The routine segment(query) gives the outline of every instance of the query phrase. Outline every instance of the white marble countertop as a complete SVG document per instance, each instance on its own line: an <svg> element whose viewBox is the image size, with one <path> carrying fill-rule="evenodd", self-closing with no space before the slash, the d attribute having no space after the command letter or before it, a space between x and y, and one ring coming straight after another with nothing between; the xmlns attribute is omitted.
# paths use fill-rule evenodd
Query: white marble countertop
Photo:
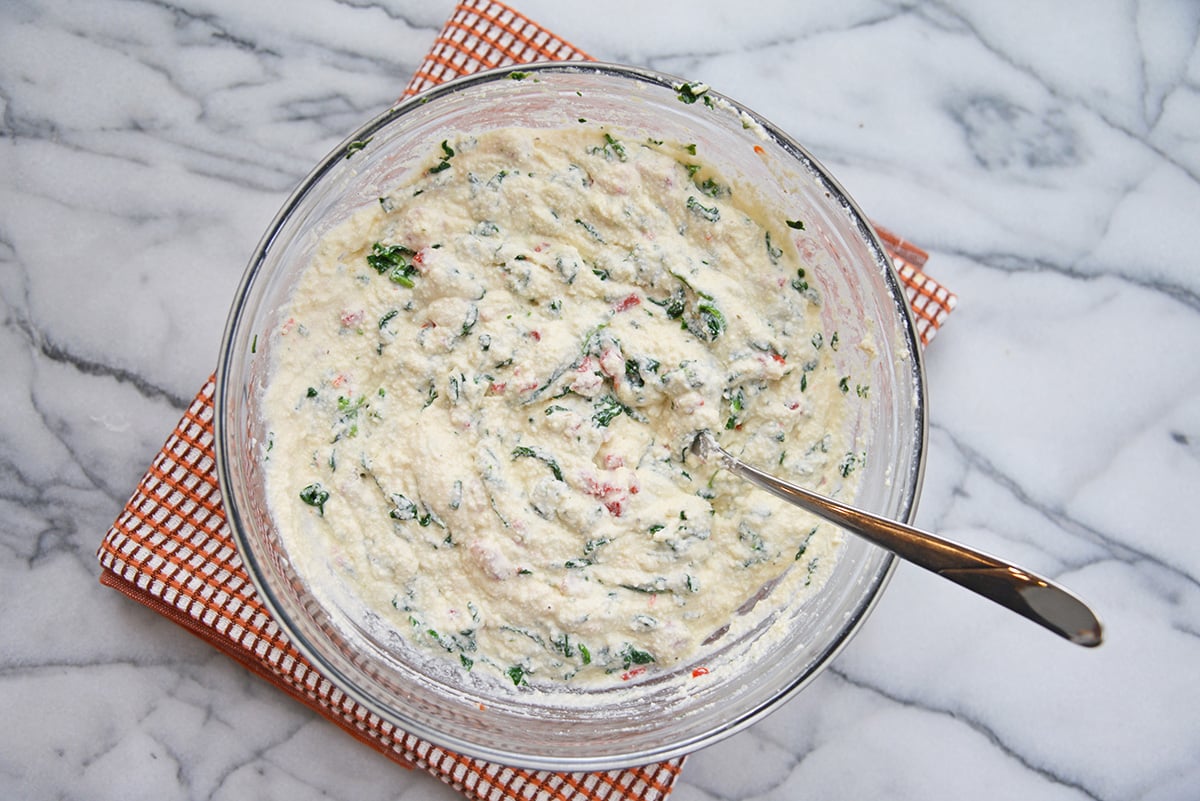
<svg viewBox="0 0 1200 801"><path fill-rule="evenodd" d="M929 271L960 294L960 306L927 354L931 417L928 469L918 522L1061 579L1099 608L1109 637L1099 650L1080 649L913 567L901 566L874 615L842 655L802 696L754 727L689 759L674 799L1193 799L1200 793L1200 534L1189 505L1200 487L1200 271L1194 249L1200 221L1200 5L1190 1L1133 3L941 2L750 3L520 0L519 9L595 55L704 80L789 130L831 168L871 216L932 251ZM0 793L5 798L457 798L431 777L396 767L180 629L97 583L96 546L186 404L213 368L227 308L250 251L289 190L332 145L399 95L454 3L323 0L259 5L231 0L6 2L0 8L0 339L5 378L0 387Z"/></svg>

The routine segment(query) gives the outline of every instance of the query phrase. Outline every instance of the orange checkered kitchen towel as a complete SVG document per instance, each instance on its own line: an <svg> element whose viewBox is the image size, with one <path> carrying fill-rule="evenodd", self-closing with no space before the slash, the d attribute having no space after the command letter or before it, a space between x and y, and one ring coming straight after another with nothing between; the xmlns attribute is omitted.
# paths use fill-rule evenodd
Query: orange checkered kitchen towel
<svg viewBox="0 0 1200 801"><path fill-rule="evenodd" d="M573 774L517 769L465 757L423 741L362 708L320 673L293 647L262 604L242 564L226 522L216 478L213 421L214 378L209 378L163 447L100 546L101 582L166 616L400 764L426 770L473 799L545 801L650 801L667 798L682 767L683 758L626 770ZM409 96L451 78L488 68L544 60L586 59L590 57L508 7L490 0L463 0L450 18L404 94ZM907 289L923 344L929 342L956 303L955 296L921 271L928 255L887 231L879 231Z"/></svg>

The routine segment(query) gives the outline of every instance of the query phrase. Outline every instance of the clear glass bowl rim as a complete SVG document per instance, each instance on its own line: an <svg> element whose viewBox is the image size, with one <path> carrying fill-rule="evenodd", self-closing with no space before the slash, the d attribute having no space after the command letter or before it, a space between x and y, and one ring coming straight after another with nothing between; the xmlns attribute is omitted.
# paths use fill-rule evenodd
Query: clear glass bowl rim
<svg viewBox="0 0 1200 801"><path fill-rule="evenodd" d="M515 70L534 77L541 73L589 73L648 83L675 91L687 80L662 72L609 62L571 61L499 67L448 81L396 104L358 128L331 151L297 186L266 229L238 285L220 346L214 399L215 467L227 522L240 556L262 603L292 644L317 670L366 710L420 738L462 754L510 766L559 771L590 771L626 768L686 755L741 731L787 702L812 682L855 635L875 607L895 568L896 557L887 553L869 582L869 588L839 631L839 636L825 649L809 671L781 689L766 702L700 735L651 750L585 759L528 754L519 749L494 747L481 742L468 742L423 725L377 703L331 662L295 627L271 586L262 579L264 572L246 533L246 523L233 496L234 475L226 428L234 390L228 378L238 355L235 345L251 288L259 276L273 241L304 199L353 149L396 120L441 97L500 80L509 80ZM908 353L916 418L910 462L904 475L896 477L904 486L899 519L910 524L915 517L925 469L927 430L926 383L921 343L904 288L877 234L854 200L806 148L777 126L736 101L708 88L706 92L758 123L770 138L811 173L848 213L860 237L870 250L896 311Z"/></svg>

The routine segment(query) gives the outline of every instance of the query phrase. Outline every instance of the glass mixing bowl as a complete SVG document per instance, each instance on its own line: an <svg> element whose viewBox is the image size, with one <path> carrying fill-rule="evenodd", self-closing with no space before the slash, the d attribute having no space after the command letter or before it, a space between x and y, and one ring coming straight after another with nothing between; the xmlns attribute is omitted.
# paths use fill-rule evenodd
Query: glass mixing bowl
<svg viewBox="0 0 1200 801"><path fill-rule="evenodd" d="M582 118L647 137L697 143L715 169L758 194L763 207L805 222L805 242L815 265L807 277L822 295L826 330L839 330L843 344L870 340L875 348L840 347L836 355L847 375L870 375L870 398L854 405L842 435L849 451L870 448L853 500L859 506L909 523L914 515L922 476L926 422L922 357L903 289L871 225L835 180L794 139L736 102L673 77L633 68L597 63L566 63L497 70L454 81L392 108L354 133L307 176L270 225L240 284L221 346L216 399L217 465L228 522L247 570L267 607L290 640L321 672L366 708L414 735L463 754L515 766L577 771L645 764L696 750L744 728L798 693L829 663L868 616L891 572L893 556L849 536L827 585L812 598L788 605L703 659L710 672L697 682L689 662L630 687L545 692L480 680L462 672L441 670L365 619L361 609L317 595L294 565L265 500L263 456L267 435L259 407L271 366L271 338L294 285L323 234L403 181L451 133L502 127L564 127Z"/></svg>

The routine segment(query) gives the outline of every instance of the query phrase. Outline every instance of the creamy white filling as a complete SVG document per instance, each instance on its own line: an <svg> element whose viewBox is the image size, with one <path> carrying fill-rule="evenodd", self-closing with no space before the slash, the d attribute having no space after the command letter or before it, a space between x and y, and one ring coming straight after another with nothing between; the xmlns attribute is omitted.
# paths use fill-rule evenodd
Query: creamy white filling
<svg viewBox="0 0 1200 801"><path fill-rule="evenodd" d="M856 402L855 383L838 374L830 357L838 334L820 329L817 296L786 219L769 219L689 146L627 139L601 126L567 130L506 130L448 140L418 175L323 238L271 340L272 367L264 405L271 442L266 471L271 511L295 565L314 587L333 581L415 645L472 670L495 670L517 683L607 681L703 661L704 643L764 587L779 582L755 616L816 591L833 568L840 532L684 453L694 431L706 427L749 462L827 492L843 486L865 455L838 446L846 403Z"/></svg>

